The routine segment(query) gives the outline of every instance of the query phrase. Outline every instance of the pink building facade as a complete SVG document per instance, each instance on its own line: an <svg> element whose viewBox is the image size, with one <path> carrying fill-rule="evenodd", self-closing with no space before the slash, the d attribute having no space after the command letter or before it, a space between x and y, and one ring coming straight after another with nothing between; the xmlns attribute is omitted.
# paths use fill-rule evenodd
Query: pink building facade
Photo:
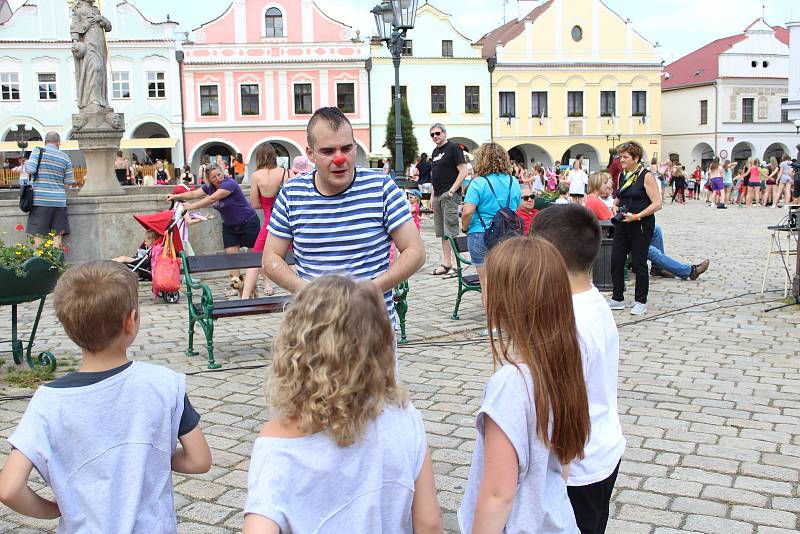
<svg viewBox="0 0 800 534"><path fill-rule="evenodd" d="M329 17L311 0L234 0L229 8L217 18L195 29L191 41L184 44L183 89L187 160L196 172L200 164L219 154L226 158L241 152L249 172L255 171L255 151L262 143L273 143L282 164L290 165L294 158L305 153L307 123L315 109L325 106L337 106L345 112L353 125L357 147L359 164L366 164L369 151L369 116L367 52L363 43L353 39L352 28Z"/></svg>

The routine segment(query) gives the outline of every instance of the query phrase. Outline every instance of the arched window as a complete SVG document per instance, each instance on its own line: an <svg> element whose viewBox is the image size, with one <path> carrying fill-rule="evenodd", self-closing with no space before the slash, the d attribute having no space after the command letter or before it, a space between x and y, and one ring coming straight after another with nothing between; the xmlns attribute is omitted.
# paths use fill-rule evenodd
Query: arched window
<svg viewBox="0 0 800 534"><path fill-rule="evenodd" d="M265 14L265 37L283 37L284 35L283 20L281 12L278 8L272 7L267 10Z"/></svg>

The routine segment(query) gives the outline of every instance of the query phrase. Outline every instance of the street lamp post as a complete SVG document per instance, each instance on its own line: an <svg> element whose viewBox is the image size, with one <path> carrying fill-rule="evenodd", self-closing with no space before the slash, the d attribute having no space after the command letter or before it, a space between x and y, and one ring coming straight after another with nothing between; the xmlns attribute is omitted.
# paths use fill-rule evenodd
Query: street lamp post
<svg viewBox="0 0 800 534"><path fill-rule="evenodd" d="M607 142L608 142L612 143L612 147L617 145L618 142L621 141L621 134L610 134L606 135Z"/></svg>
<svg viewBox="0 0 800 534"><path fill-rule="evenodd" d="M796 133L799 134L800 134L800 119L795 119L793 122L794 125L796 129Z"/></svg>
<svg viewBox="0 0 800 534"><path fill-rule="evenodd" d="M394 165L397 176L402 176L405 171L404 167L401 119L401 102L399 68L407 31L413 28L415 19L418 0L384 0L370 11L374 16L379 38L384 42L391 53L395 77L394 85L395 89L394 107L395 115L395 157Z"/></svg>

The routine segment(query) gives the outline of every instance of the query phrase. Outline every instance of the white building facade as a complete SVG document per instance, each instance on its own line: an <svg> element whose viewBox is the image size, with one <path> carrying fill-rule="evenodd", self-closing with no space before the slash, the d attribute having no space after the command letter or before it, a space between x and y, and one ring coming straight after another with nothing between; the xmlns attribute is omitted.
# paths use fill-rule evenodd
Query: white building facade
<svg viewBox="0 0 800 534"><path fill-rule="evenodd" d="M764 161L790 152L796 141L795 129L782 106L788 102L788 82L790 66L788 31L784 28L770 26L762 19L757 19L741 34L717 40L664 67L664 80L662 87L664 153L674 161L681 161L689 170L698 165L706 167L715 156L741 162L753 157Z"/></svg>
<svg viewBox="0 0 800 534"><path fill-rule="evenodd" d="M446 126L449 139L464 146L471 152L481 144L490 140L490 76L486 60L482 58L481 47L454 27L448 14L426 2L417 9L415 27L408 32L406 46L400 64L400 92L407 100L420 153L430 154L434 146L429 136L430 125L440 122ZM371 134L370 152L373 158L388 155L390 151L383 145L386 141L386 119L393 103L394 87L394 69L389 51L382 42L371 44L372 67L370 72Z"/></svg>
<svg viewBox="0 0 800 534"><path fill-rule="evenodd" d="M0 149L9 159L19 155L17 140L39 141L49 131L57 131L62 137L62 146L71 156L76 166L83 163L75 141L71 141L72 114L77 112L74 61L71 53L69 4L62 0L28 0L0 25ZM176 59L176 22L150 22L133 4L124 1L117 3L107 2L104 14L112 23L112 31L107 34L110 62L108 104L125 115L126 130L120 146L127 155L137 154L141 162L147 149L151 156L165 158L178 165L183 165L181 97L179 64ZM38 145L32 142L27 149Z"/></svg>

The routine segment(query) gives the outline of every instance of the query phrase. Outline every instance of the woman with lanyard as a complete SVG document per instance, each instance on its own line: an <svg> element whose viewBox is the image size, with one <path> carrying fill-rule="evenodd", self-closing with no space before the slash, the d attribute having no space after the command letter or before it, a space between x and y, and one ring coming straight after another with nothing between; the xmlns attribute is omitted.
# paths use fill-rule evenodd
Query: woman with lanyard
<svg viewBox="0 0 800 534"><path fill-rule="evenodd" d="M620 188L617 195L618 223L615 227L611 258L611 269L613 292L609 305L611 309L624 309L624 273L626 258L630 253L636 278L635 293L635 302L631 310L632 315L644 315L648 309L646 305L649 288L649 276L647 264L647 256L655 225L654 213L662 208L662 204L659 185L653 174L642 166L643 147L638 143L633 141L623 143L617 147L623 170L619 180Z"/></svg>
<svg viewBox="0 0 800 534"><path fill-rule="evenodd" d="M207 165L205 183L201 188L179 194L168 194L166 200L195 201L184 205L184 209L188 212L210 206L218 210L222 223L223 245L227 254L239 253L240 248L252 248L255 244L261 227L257 213L243 193L238 183L233 179L223 174L223 170L218 165ZM232 289L227 296L239 295L238 289L244 285L238 269L230 272Z"/></svg>

